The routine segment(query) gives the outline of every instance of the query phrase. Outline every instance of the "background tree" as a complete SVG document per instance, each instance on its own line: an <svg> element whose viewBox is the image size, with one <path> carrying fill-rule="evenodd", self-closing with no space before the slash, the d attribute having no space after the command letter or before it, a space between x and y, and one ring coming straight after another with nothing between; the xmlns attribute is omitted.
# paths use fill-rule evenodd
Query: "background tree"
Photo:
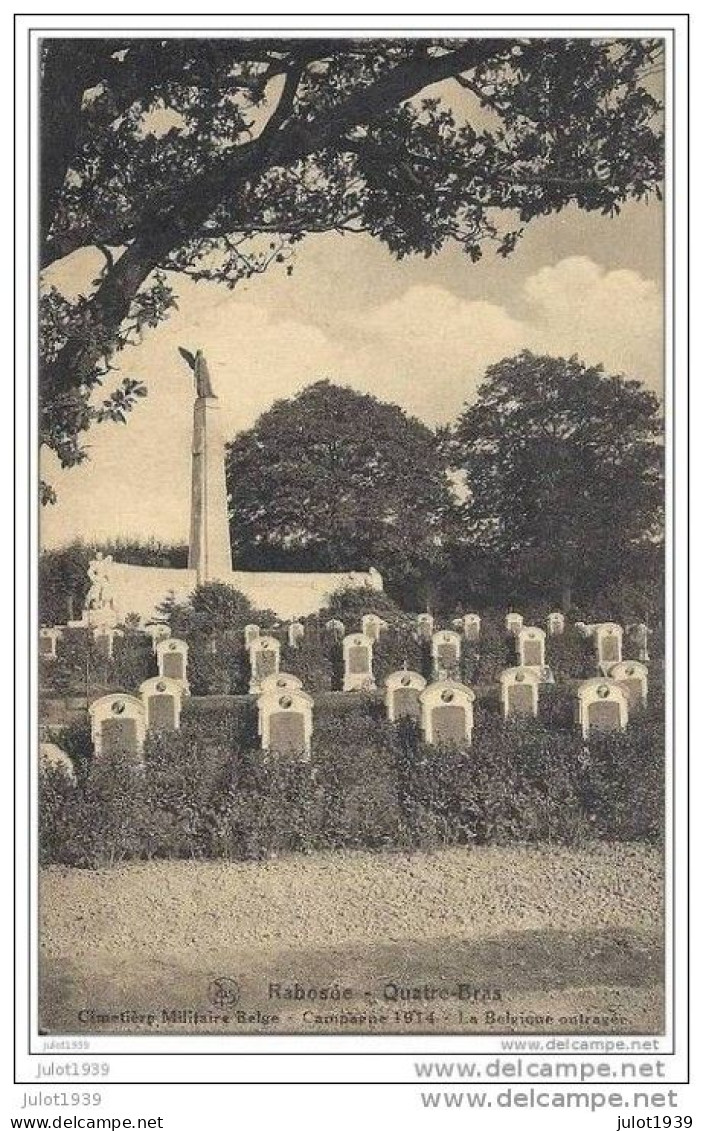
<svg viewBox="0 0 703 1131"><path fill-rule="evenodd" d="M570 607L573 589L581 594L626 575L646 547L661 538L663 515L663 425L658 397L637 381L606 375L602 366L588 367L576 358L553 358L525 352L489 367L475 403L465 409L446 439L446 450L453 469L464 472L469 495L462 508L470 540L495 557L514 591L529 584L560 596L565 610Z"/></svg>
<svg viewBox="0 0 703 1131"><path fill-rule="evenodd" d="M447 514L452 512L452 497L434 433L414 418L408 417L399 407L321 380L291 399L278 401L251 429L239 435L227 449L227 479L232 509L232 536L235 559L243 568L333 570L379 568L392 595L424 603L426 585L441 559L441 541Z"/></svg>
<svg viewBox="0 0 703 1131"><path fill-rule="evenodd" d="M105 265L87 293L71 303L50 286L42 298L40 438L67 467L87 457L82 435L98 420L123 419L146 389L137 376L127 376L119 387L101 391L116 353L166 316L175 301L172 271L233 285L289 258L294 244L310 231L366 232L383 241L394 255L432 254L449 241L458 241L474 261L491 240L502 254L510 253L525 223L571 204L612 215L624 200L657 191L663 163L660 108L649 88L663 54L661 41L456 39L412 40L46 39L41 47L41 260L44 268L81 248L99 248ZM456 83L464 89L464 108L457 112L446 92Z"/></svg>

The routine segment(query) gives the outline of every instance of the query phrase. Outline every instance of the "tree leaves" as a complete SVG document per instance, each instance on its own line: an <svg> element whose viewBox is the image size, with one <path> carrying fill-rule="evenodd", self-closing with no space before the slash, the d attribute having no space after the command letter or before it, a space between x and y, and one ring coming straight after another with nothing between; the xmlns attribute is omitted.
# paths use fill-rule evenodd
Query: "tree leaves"
<svg viewBox="0 0 703 1131"><path fill-rule="evenodd" d="M589 367L574 357L567 359L536 356L527 351L489 367L475 404L466 408L443 444L451 468L465 475L469 496L462 513L475 544L493 553L503 569L520 579L559 585L574 582L591 583L617 576L640 541L661 538L663 507L663 425L658 398L636 381L606 375L601 367Z"/></svg>
<svg viewBox="0 0 703 1131"><path fill-rule="evenodd" d="M476 263L490 244L504 257L513 251L525 223L571 204L613 215L625 200L657 192L663 169L662 111L650 90L649 74L661 60L662 43L642 40L448 40L52 40L43 40L42 262L46 264L89 245L105 248L107 263L93 293L72 304L50 295L51 317L42 332L42 439L66 466L81 461L82 435L95 421L87 395L105 376L115 353L164 319L177 303L164 270L234 286L277 265L290 273L296 243L310 232L368 232L398 257L434 254L452 240ZM454 77L470 96L462 119L445 96L423 97L422 90ZM501 231L500 214L510 216L511 229Z"/></svg>
<svg viewBox="0 0 703 1131"><path fill-rule="evenodd" d="M379 568L392 589L399 584L420 585L441 559L441 539L452 498L433 433L398 407L322 380L304 390L293 400L279 401L248 431L238 436L228 448L227 476L232 508L232 531L236 559L251 567L339 570Z"/></svg>

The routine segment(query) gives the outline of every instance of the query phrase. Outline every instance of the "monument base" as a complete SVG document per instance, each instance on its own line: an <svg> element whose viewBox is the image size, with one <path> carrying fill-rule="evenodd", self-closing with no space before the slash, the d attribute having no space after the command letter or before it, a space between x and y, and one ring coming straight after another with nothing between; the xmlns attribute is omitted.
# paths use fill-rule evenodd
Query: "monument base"
<svg viewBox="0 0 703 1131"><path fill-rule="evenodd" d="M256 609L271 609L283 620L291 620L313 614L328 604L333 593L349 588L383 591L383 581L379 572L373 568L366 572L309 573L233 571L215 579L236 589L245 595ZM136 614L144 625L158 618L160 606L169 599L184 603L198 585L197 571L188 569L174 569L131 565L112 561L106 569L106 582L114 617L122 623L129 614Z"/></svg>

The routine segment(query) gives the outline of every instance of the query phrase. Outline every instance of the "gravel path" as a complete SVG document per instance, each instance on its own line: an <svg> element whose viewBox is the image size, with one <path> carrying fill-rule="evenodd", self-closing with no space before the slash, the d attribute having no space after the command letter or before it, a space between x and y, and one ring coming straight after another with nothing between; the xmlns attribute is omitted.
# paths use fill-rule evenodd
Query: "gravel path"
<svg viewBox="0 0 703 1131"><path fill-rule="evenodd" d="M261 863L239 863L164 861L130 865L102 871L84 871L52 867L43 871L40 890L40 945L46 958L138 954L185 957L189 950L218 952L225 948L345 946L372 941L390 943L493 938L504 932L622 930L658 934L663 924L663 864L659 852L641 845L611 845L577 851L560 848L491 848L416 854L329 853L307 857L288 857Z"/></svg>

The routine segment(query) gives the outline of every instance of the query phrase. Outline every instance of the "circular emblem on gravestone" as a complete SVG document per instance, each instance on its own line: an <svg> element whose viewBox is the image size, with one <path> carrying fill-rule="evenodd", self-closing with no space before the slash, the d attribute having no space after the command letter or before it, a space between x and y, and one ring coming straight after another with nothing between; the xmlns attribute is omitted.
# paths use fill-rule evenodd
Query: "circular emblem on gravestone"
<svg viewBox="0 0 703 1131"><path fill-rule="evenodd" d="M597 690L597 694L599 698L603 699L609 697L610 693L610 689L604 685L600 685Z"/></svg>
<svg viewBox="0 0 703 1131"><path fill-rule="evenodd" d="M628 665L625 670L626 670L626 674L630 676L635 674L635 669L633 665Z"/></svg>
<svg viewBox="0 0 703 1131"><path fill-rule="evenodd" d="M289 709L292 705L292 698L288 696L282 696L279 700L279 705L284 709Z"/></svg>
<svg viewBox="0 0 703 1131"><path fill-rule="evenodd" d="M452 702L454 698L454 692L450 690L444 690L441 694L441 700L446 703Z"/></svg>
<svg viewBox="0 0 703 1131"><path fill-rule="evenodd" d="M177 645L175 641L169 644L169 650L173 651L176 650Z"/></svg>
<svg viewBox="0 0 703 1131"><path fill-rule="evenodd" d="M403 677L402 677L400 682L403 687L407 687L410 686L411 682L411 678L409 676L405 676Z"/></svg>
<svg viewBox="0 0 703 1131"><path fill-rule="evenodd" d="M261 645L262 649L266 649L270 646L269 645L268 641L264 640Z"/></svg>
<svg viewBox="0 0 703 1131"><path fill-rule="evenodd" d="M525 674L522 672L518 672L515 677L515 681L518 682L523 682L525 678Z"/></svg>
<svg viewBox="0 0 703 1131"><path fill-rule="evenodd" d="M113 714L119 715L123 714L127 705L123 701L119 700L114 702L111 706L111 710Z"/></svg>
<svg viewBox="0 0 703 1131"><path fill-rule="evenodd" d="M286 680L284 679L279 679L277 682L276 686L283 688L286 686Z"/></svg>
<svg viewBox="0 0 703 1131"><path fill-rule="evenodd" d="M155 688L157 692L163 693L167 690L167 686L165 682L161 681L157 683Z"/></svg>

